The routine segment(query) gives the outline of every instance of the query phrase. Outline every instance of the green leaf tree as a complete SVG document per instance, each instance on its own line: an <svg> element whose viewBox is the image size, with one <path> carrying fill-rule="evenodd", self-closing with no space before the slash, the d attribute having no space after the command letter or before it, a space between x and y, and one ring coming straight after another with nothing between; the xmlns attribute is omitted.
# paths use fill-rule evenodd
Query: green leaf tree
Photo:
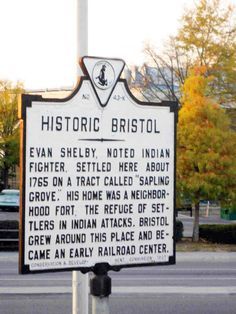
<svg viewBox="0 0 236 314"><path fill-rule="evenodd" d="M22 85L18 83L15 87L10 82L6 81L0 81L0 161L1 183L3 188L7 188L9 184L9 176L11 171L14 166L19 164L19 139L18 116L18 97L22 92Z"/></svg>
<svg viewBox="0 0 236 314"><path fill-rule="evenodd" d="M199 205L200 201L205 199L220 200L224 202L235 199L236 189L236 135L234 131L230 129L230 121L223 109L207 96L211 83L211 79L205 77L206 67L196 68L186 80L183 87L183 93L182 106L179 112L177 156L177 185L178 193L187 196L192 199L194 206L194 218L193 241L199 241Z"/></svg>

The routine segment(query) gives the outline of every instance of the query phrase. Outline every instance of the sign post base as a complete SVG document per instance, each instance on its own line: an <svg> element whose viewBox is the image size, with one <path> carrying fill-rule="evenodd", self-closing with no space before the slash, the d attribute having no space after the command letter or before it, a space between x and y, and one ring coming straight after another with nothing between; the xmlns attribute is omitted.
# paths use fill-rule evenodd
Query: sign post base
<svg viewBox="0 0 236 314"><path fill-rule="evenodd" d="M99 264L95 266L94 271L95 276L90 280L90 292L92 296L92 314L108 314L110 313L109 308L109 296L111 293L111 279L107 274L107 265L105 264Z"/></svg>

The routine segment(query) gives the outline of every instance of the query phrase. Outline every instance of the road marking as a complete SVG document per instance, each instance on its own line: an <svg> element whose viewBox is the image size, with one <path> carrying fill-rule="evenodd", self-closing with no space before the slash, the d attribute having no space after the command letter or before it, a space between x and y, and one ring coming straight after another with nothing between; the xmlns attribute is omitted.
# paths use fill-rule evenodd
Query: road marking
<svg viewBox="0 0 236 314"><path fill-rule="evenodd" d="M49 277L45 278L35 278L37 277L31 278L33 277L29 278L2 278L1 276L0 282L3 281L16 281L14 282L21 281L33 281L31 280L38 281L66 281L70 282L73 280L70 278L53 278Z"/></svg>
<svg viewBox="0 0 236 314"><path fill-rule="evenodd" d="M147 280L151 283L157 280L174 281L198 281L202 281L207 280L205 281L211 280L222 281L231 281L236 280L236 277L213 277L208 275L207 278L204 274L202 275L198 275L197 277L191 276L193 277L186 277L182 278L178 277L174 277L158 276L150 278L145 277L145 275L141 277L136 276L134 277L125 276L122 278L118 277L114 277L111 279L115 282L122 281L147 281ZM17 282L18 281L22 282L27 281L32 281L33 278L36 281L67 281L69 282L73 279L63 277L59 278L51 277L40 278L34 277L35 278L29 277L25 278L25 277L10 278L8 277L4 278L2 276L0 281L13 281Z"/></svg>
<svg viewBox="0 0 236 314"><path fill-rule="evenodd" d="M223 295L236 294L236 286L228 287L227 286L221 287L203 287L205 286L197 287L173 286L167 286L169 287L161 286L144 286L140 287L132 286L112 287L112 294L173 294L187 294L210 295ZM0 287L0 294L34 294L72 294L72 288L64 286L38 287L34 287Z"/></svg>
<svg viewBox="0 0 236 314"><path fill-rule="evenodd" d="M112 288L112 292L122 294L120 293L131 294L136 294L140 293L145 294L202 294L206 295L213 294L236 294L236 286L228 287L203 287L205 286L197 287L173 286L167 286L169 287L161 286L157 286L135 287L131 287L128 286L124 287L116 287Z"/></svg>
<svg viewBox="0 0 236 314"><path fill-rule="evenodd" d="M113 278L114 281L129 281L127 280L134 281L147 281L147 279L150 283L156 280L160 280L179 281L185 281L192 280L190 281L201 280L199 281L207 280L205 281L212 280L219 280L217 281L226 280L236 280L236 277L220 277L222 278L214 277L200 277L202 276L194 277L186 277L182 278L178 277L179 278L169 277L162 277L158 276L160 277L154 277L150 278L144 277L138 277L132 278L134 277L117 278Z"/></svg>
<svg viewBox="0 0 236 314"><path fill-rule="evenodd" d="M180 272L189 273L200 271L201 272L208 272L212 273L215 272L219 273L220 271L223 272L227 272L231 273L232 271L236 271L236 268L223 268L225 267L220 268L216 267L217 268L210 267L212 268L203 268L205 267L200 268L196 268L194 267L190 269L186 268L169 268L155 269L155 273L154 270L151 266L150 268L146 269L142 268L141 270L139 269L130 269L125 271L125 268L123 271L115 273L111 273L116 275L120 275L119 274L123 275L127 273L131 273L134 274L140 272L140 271L144 273L144 274L148 272L151 275L160 275L163 273L175 272L176 273Z"/></svg>
<svg viewBox="0 0 236 314"><path fill-rule="evenodd" d="M0 287L0 294L31 294L59 294L72 293L72 288L70 287L62 286L40 287L36 287L32 286L30 287Z"/></svg>

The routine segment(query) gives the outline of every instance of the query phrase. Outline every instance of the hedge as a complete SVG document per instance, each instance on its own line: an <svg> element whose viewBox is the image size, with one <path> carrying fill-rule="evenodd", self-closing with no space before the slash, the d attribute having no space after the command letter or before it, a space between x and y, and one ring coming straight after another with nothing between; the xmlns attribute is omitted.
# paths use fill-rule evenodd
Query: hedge
<svg viewBox="0 0 236 314"><path fill-rule="evenodd" d="M230 244L236 244L236 224L229 224L225 225L219 224L213 224L209 225L200 225L199 228L199 234L200 238L206 239L207 241L215 243Z"/></svg>
<svg viewBox="0 0 236 314"><path fill-rule="evenodd" d="M15 221L11 220L6 220L4 221L0 221L0 229L18 229L19 227L19 222L14 220Z"/></svg>
<svg viewBox="0 0 236 314"><path fill-rule="evenodd" d="M183 237L183 233L184 229L182 221L176 220L176 224L175 235L176 242L180 241Z"/></svg>

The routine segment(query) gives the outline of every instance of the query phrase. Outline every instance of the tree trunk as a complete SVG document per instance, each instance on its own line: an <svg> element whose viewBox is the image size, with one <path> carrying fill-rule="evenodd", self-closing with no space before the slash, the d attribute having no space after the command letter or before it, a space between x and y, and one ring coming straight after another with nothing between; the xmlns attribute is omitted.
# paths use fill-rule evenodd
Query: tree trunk
<svg viewBox="0 0 236 314"><path fill-rule="evenodd" d="M9 187L9 169L8 167L4 167L2 172L3 178L2 176L3 183L3 187L4 189L8 189Z"/></svg>
<svg viewBox="0 0 236 314"><path fill-rule="evenodd" d="M200 205L199 207L199 202L198 202L194 204L194 221L193 230L193 234L192 238L193 242L198 242L199 240L199 209Z"/></svg>

